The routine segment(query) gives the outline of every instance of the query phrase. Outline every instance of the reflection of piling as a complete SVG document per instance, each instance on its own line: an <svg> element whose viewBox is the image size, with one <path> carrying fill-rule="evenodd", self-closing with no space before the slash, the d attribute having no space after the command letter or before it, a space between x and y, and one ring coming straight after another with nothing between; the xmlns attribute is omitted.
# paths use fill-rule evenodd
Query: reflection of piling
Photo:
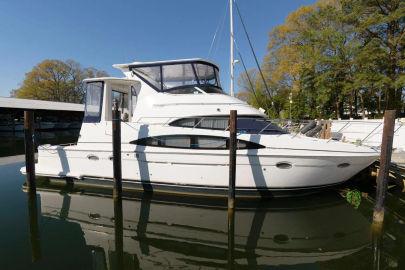
<svg viewBox="0 0 405 270"><path fill-rule="evenodd" d="M378 228L373 227L372 230L372 241L373 261L373 269L376 270L380 269L381 261L382 238L382 231L380 228L382 227L376 227Z"/></svg>
<svg viewBox="0 0 405 270"><path fill-rule="evenodd" d="M228 265L228 269L234 269L234 225L235 221L234 212L235 214L234 209L228 209L228 250L227 257Z"/></svg>
<svg viewBox="0 0 405 270"><path fill-rule="evenodd" d="M228 199L228 208L233 209L234 209L235 203L235 189L236 167L236 157L237 141L236 137L237 123L237 111L235 110L231 110L230 112L229 127L230 134L229 143L229 176Z"/></svg>
<svg viewBox="0 0 405 270"><path fill-rule="evenodd" d="M386 195L387 189L387 184L390 165L392 152L393 138L394 134L395 118L395 110L386 110L384 116L384 122L382 142L381 148L380 161L380 167L377 179L377 184L376 201L373 216L373 225L381 227L384 219L384 200Z"/></svg>
<svg viewBox="0 0 405 270"><path fill-rule="evenodd" d="M24 124L25 146L25 151L26 173L26 181L28 190L36 190L35 181L35 157L34 153L35 149L34 144L34 111L24 111Z"/></svg>
<svg viewBox="0 0 405 270"><path fill-rule="evenodd" d="M121 198L122 194L122 178L121 155L121 123L120 112L118 109L118 104L117 100L114 100L114 105L112 113L112 132L113 154L113 175L114 179L113 198Z"/></svg>
<svg viewBox="0 0 405 270"><path fill-rule="evenodd" d="M31 247L32 261L34 262L38 261L41 257L40 238L39 234L38 219L37 203L36 194L35 192L29 190L27 191L28 201L29 226L30 239Z"/></svg>
<svg viewBox="0 0 405 270"><path fill-rule="evenodd" d="M115 244L115 264L116 268L114 269L123 269L123 217L122 200L119 196L119 198L114 198L114 222Z"/></svg>

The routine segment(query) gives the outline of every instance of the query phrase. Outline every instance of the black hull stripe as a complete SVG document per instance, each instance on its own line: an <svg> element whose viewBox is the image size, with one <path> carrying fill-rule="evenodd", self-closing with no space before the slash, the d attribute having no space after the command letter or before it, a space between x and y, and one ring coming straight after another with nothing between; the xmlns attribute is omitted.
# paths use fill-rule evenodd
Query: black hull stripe
<svg viewBox="0 0 405 270"><path fill-rule="evenodd" d="M187 185L183 185L158 182L153 182L129 180L123 180L122 182L123 188L129 191L152 192L184 196L218 197L226 197L228 193L228 187L220 186ZM246 187L236 187L236 196L240 198L252 198L275 197L283 197L312 194L326 188L335 186L344 182L343 182L332 184L315 186L299 187L262 188ZM83 179L75 179L74 183L79 185L92 186L102 188L112 188L114 183L113 179L107 178L83 177ZM61 177L58 179L62 179L65 177Z"/></svg>

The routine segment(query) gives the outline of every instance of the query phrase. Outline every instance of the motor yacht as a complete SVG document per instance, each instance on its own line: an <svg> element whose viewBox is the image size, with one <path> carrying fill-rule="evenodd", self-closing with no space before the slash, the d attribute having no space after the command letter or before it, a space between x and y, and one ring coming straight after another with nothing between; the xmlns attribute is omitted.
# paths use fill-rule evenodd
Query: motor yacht
<svg viewBox="0 0 405 270"><path fill-rule="evenodd" d="M274 191L303 190L331 186L347 180L374 162L378 157L378 151L367 147L287 133L269 120L264 112L224 92L220 83L218 65L202 59L187 59L154 62L137 62L113 65L124 73L124 78L108 77L85 79L86 91L85 114L77 144L58 146L44 145L39 147L36 174L40 176L66 178L109 185L113 182L112 139L112 115L113 101L117 99L121 115L122 173L124 187L181 194L194 194L208 196L224 196L228 189L229 158L229 134L228 125L230 110L237 110L237 141L236 196L266 196Z"/></svg>

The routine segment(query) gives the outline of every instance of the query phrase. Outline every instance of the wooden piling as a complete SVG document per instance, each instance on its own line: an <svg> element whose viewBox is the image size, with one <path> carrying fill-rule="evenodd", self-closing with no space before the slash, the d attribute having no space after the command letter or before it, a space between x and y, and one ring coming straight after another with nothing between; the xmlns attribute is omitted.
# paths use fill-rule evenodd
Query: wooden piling
<svg viewBox="0 0 405 270"><path fill-rule="evenodd" d="M331 137L331 121L329 120L322 120L322 128L320 134L320 138L323 139L330 139Z"/></svg>
<svg viewBox="0 0 405 270"><path fill-rule="evenodd" d="M26 173L26 182L28 190L36 190L35 179L35 157L34 134L34 111L24 111L24 125L25 147L25 151Z"/></svg>
<svg viewBox="0 0 405 270"><path fill-rule="evenodd" d="M395 120L396 110L386 110L384 114L384 122L382 142L381 148L380 161L380 166L378 174L377 181L376 201L373 216L373 225L381 227L384 219L384 202L387 190L387 183L388 179L391 160L393 140L394 134Z"/></svg>
<svg viewBox="0 0 405 270"><path fill-rule="evenodd" d="M118 101L114 100L113 104L112 119L112 132L113 154L113 178L114 182L113 193L113 199L121 198L122 194L122 176L121 153L121 121L120 112L118 109Z"/></svg>
<svg viewBox="0 0 405 270"><path fill-rule="evenodd" d="M235 189L236 167L236 159L237 141L236 137L237 125L237 111L235 110L231 110L230 112L229 127L230 136L229 141L229 176L228 199L228 209L234 209L235 205Z"/></svg>

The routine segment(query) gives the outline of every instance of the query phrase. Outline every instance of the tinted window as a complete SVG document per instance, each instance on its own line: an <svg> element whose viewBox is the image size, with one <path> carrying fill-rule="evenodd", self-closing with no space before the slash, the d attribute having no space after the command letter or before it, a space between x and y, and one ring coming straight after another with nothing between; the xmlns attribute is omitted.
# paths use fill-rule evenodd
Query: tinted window
<svg viewBox="0 0 405 270"><path fill-rule="evenodd" d="M229 149L229 138L223 137L210 136L198 135L170 135L166 136L160 136L143 138L130 143L134 144L146 146L163 147L173 148L194 149ZM237 144L238 149L254 149L265 148L262 145L255 143L241 140L237 140L238 146Z"/></svg>
<svg viewBox="0 0 405 270"><path fill-rule="evenodd" d="M282 134L287 133L278 126L265 119L261 118L244 118L242 117L237 119L237 128L239 133L256 134ZM229 117L198 117L194 118L185 118L176 120L169 124L172 126L187 127L220 130L227 130L229 121Z"/></svg>

